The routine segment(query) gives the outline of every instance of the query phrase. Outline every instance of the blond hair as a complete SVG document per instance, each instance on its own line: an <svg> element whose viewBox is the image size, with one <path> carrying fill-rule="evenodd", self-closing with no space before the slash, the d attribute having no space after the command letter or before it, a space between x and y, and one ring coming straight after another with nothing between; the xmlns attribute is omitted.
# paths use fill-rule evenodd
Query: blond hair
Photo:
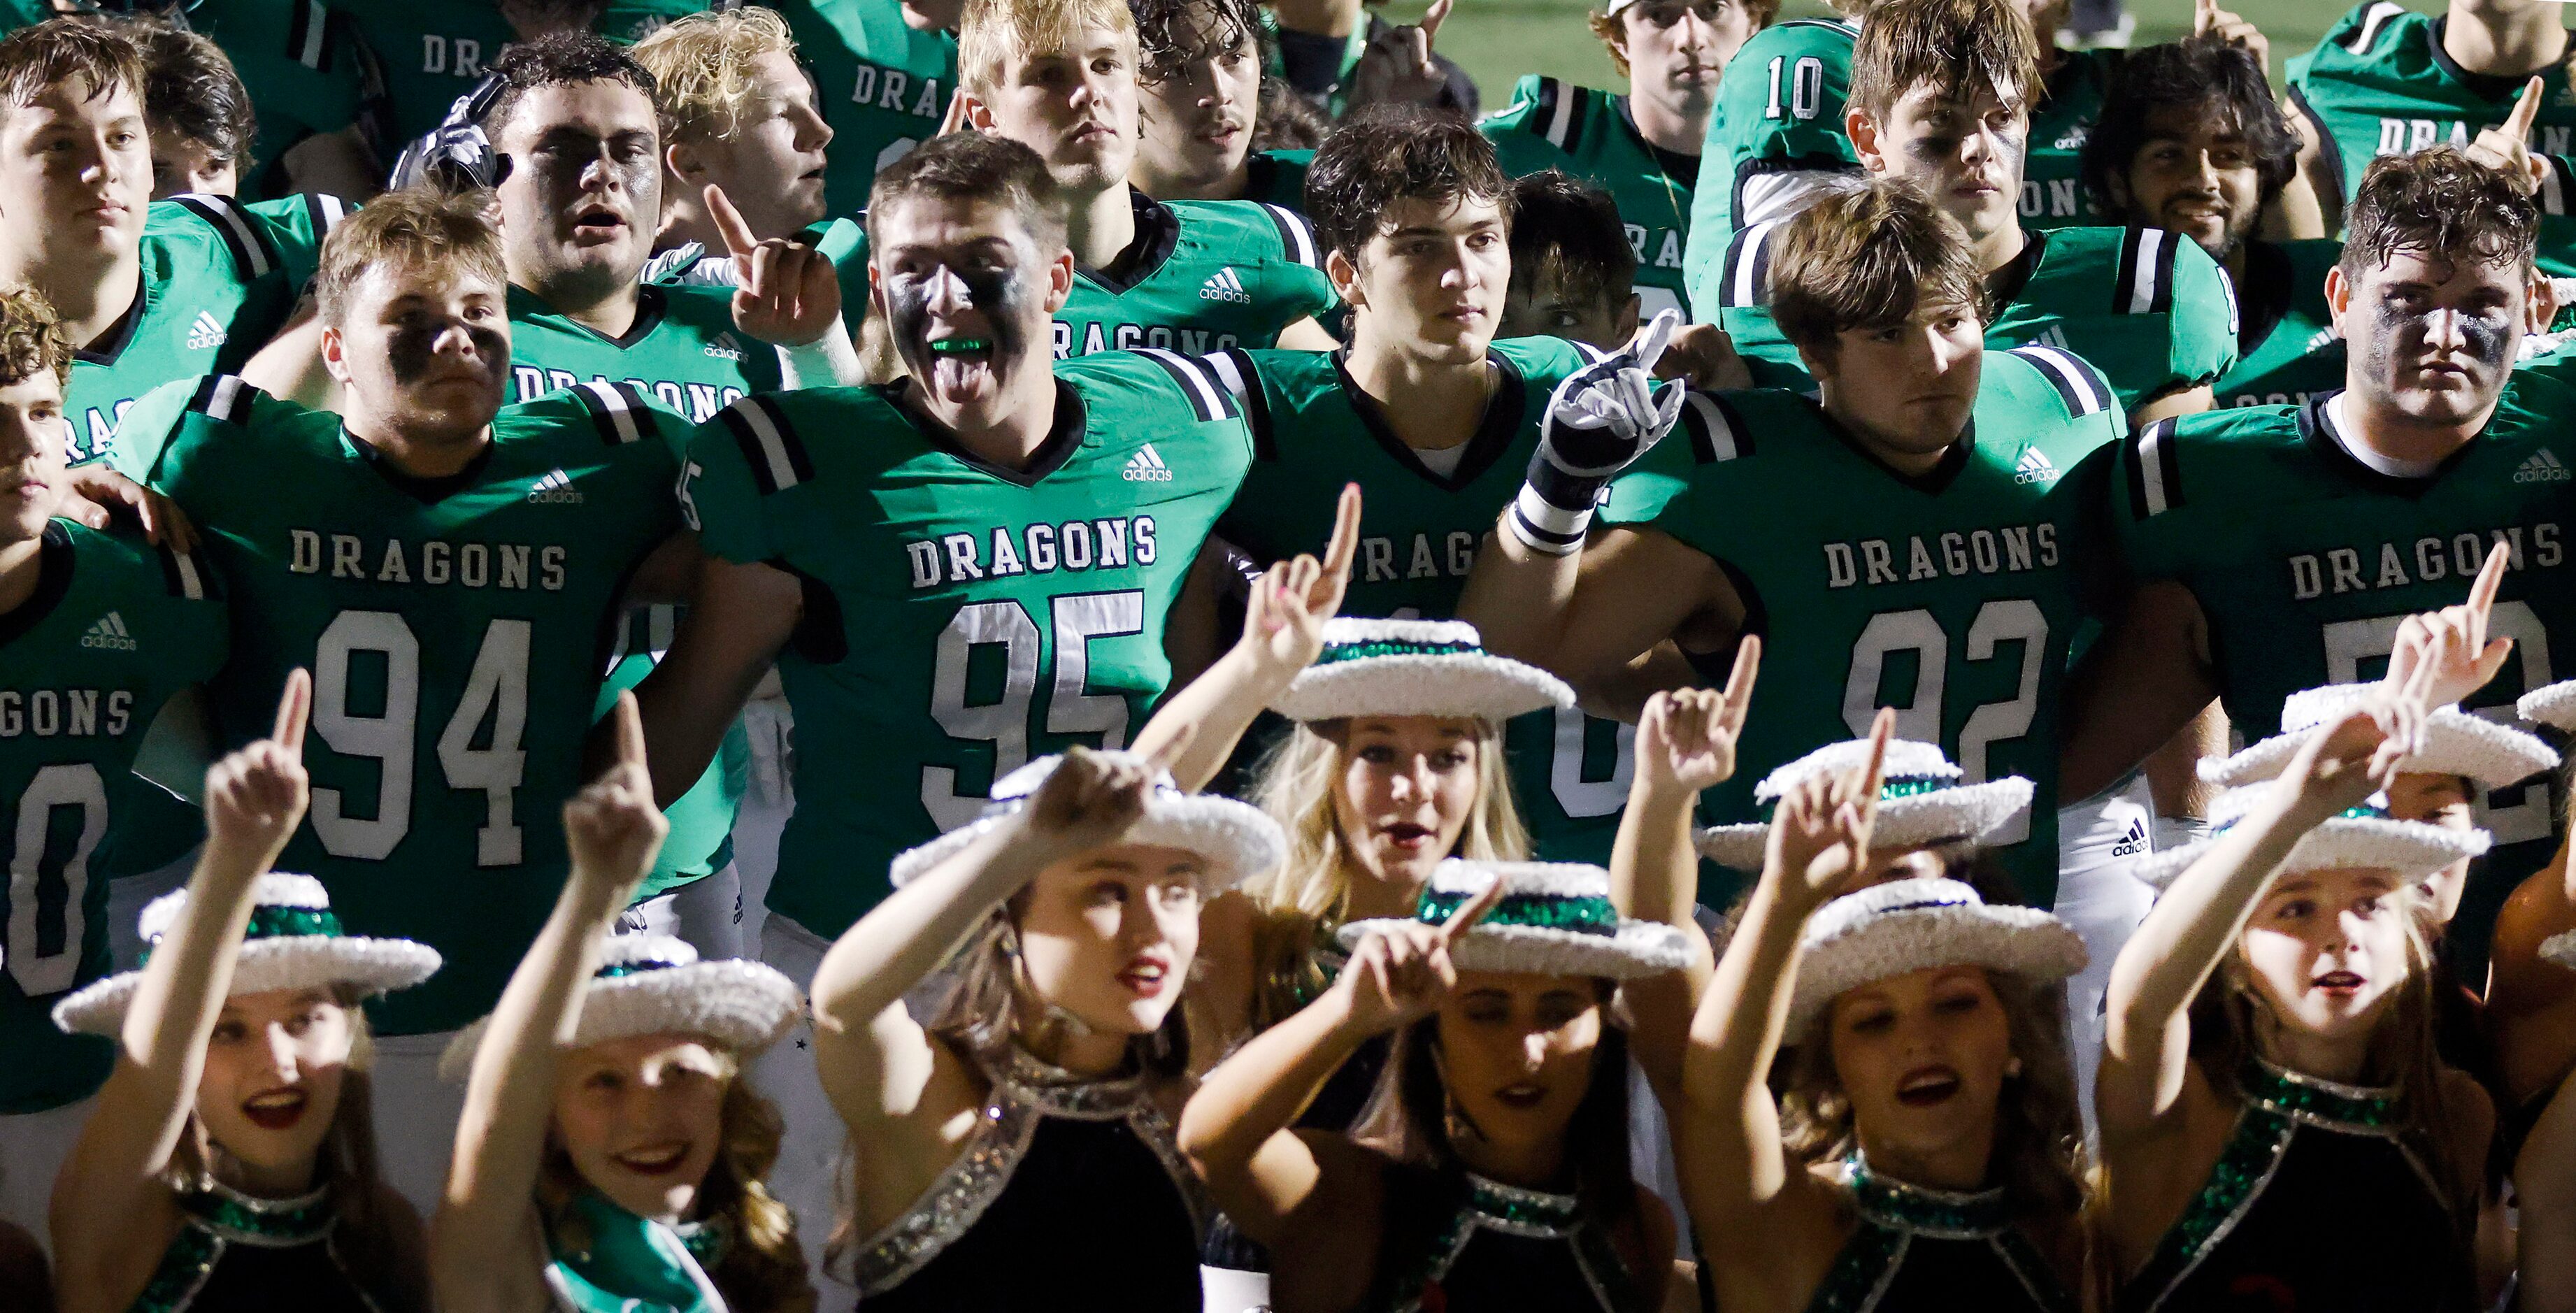
<svg viewBox="0 0 2576 1313"><path fill-rule="evenodd" d="M691 13L659 28L631 47L631 55L654 76L656 110L664 143L725 137L737 131L753 96L753 65L770 54L795 55L796 46L784 20L776 11L756 5L736 9Z"/></svg>
<svg viewBox="0 0 2576 1313"><path fill-rule="evenodd" d="M329 325L343 324L353 288L371 269L388 264L407 269L441 268L484 275L498 287L508 283L500 232L484 215L491 194L481 191L451 193L435 187L420 186L389 193L372 200L334 228L324 243L314 286L322 321Z"/></svg>
<svg viewBox="0 0 2576 1313"><path fill-rule="evenodd" d="M1253 955L1257 968L1253 1017L1255 1030L1274 1024L1319 994L1327 982L1315 952L1321 938L1337 930L1348 918L1353 857L1341 831L1334 803L1346 762L1349 720L1300 723L1264 758L1253 788L1253 799L1283 828L1289 844L1280 866L1242 886L1257 911ZM1513 799L1501 725L1477 719L1477 796L1453 855L1478 861L1527 860L1533 845Z"/></svg>
<svg viewBox="0 0 2576 1313"><path fill-rule="evenodd" d="M958 25L958 75L965 89L981 97L999 87L1002 70L1014 62L1074 49L1084 31L1103 28L1121 36L1131 55L1139 46L1134 16L1124 0L967 0Z"/></svg>

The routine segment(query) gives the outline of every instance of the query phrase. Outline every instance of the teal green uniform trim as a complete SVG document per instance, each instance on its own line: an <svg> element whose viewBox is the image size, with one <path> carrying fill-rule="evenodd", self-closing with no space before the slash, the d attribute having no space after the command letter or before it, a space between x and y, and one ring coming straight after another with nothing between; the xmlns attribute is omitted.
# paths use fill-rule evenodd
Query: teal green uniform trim
<svg viewBox="0 0 2576 1313"><path fill-rule="evenodd" d="M1702 181L1694 187L1684 261L1685 279L1695 320L1720 323L1717 278L1722 259L1739 231L1751 225L1747 196L1758 202L1766 185L1789 173L1854 173L1860 167L1843 127L1857 27L1839 20L1806 19L1778 22L1751 37L1729 62L1702 151Z"/></svg>
<svg viewBox="0 0 2576 1313"><path fill-rule="evenodd" d="M546 1273L547 1286L570 1313L721 1313L727 1306L707 1271L720 1265L729 1241L725 1228L708 1223L676 1227L632 1214L590 1189L574 1197L562 1218L548 1220L547 1239L551 1260Z"/></svg>

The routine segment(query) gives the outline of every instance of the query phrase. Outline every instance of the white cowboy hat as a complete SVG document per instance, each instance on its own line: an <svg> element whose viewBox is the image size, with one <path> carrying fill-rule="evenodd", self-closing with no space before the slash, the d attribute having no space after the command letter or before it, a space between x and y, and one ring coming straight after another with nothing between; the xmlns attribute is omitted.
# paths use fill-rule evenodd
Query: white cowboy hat
<svg viewBox="0 0 2576 1313"><path fill-rule="evenodd" d="M2328 820L2302 836L2281 868L2283 872L2341 869L2386 869L2406 880L2420 879L2461 860L2484 855L2492 841L2485 830L2455 830L2429 824L2389 818L2379 806L2367 804ZM2162 890L2251 812L2273 786L2269 781L2224 791L2211 803L2212 830L2208 838L2138 858L2132 868L2139 879Z"/></svg>
<svg viewBox="0 0 2576 1313"><path fill-rule="evenodd" d="M1182 793L1167 772L1158 772L1143 814L1120 841L1127 844L1175 848L1197 854L1209 863L1200 883L1203 893L1217 893L1276 866L1285 854L1286 838L1276 823L1258 808L1222 796ZM994 783L989 804L977 819L893 858L889 876L894 887L902 887L1024 808L1063 758L1049 754L1008 773ZM1119 760L1134 760L1130 754L1117 752L1101 754Z"/></svg>
<svg viewBox="0 0 2576 1313"><path fill-rule="evenodd" d="M2534 735L2448 706L2434 710L2426 719L2426 751L2402 760L2401 771L2464 776L2490 787L2510 786L2557 767L2560 756ZM2203 759L2197 770L2204 781L2231 789L2277 777L2306 740L2308 731L2335 721L2378 688L2376 684L2340 684L2300 691L2284 701L2280 719L2283 732L2222 759Z"/></svg>
<svg viewBox="0 0 2576 1313"><path fill-rule="evenodd" d="M2033 783L2015 775L1973 784L1960 782L1964 773L1949 761L1937 744L1892 738L1887 746L1882 787L1871 841L1873 849L1901 849L1948 841L1977 841L2029 808L2033 795ZM1850 740L1826 746L1774 770L1756 785L1754 797L1766 811L1791 788L1817 776L1847 774L1867 761L1868 740ZM1768 820L1704 828L1697 835L1697 848L1702 857L1737 870L1759 871L1763 864L1770 825Z"/></svg>
<svg viewBox="0 0 2576 1313"><path fill-rule="evenodd" d="M641 1035L677 1034L707 1037L732 1052L746 1056L760 1052L782 1037L803 1011L804 997L786 975L762 963L740 959L702 960L692 944L656 933L609 936L600 965L587 982L578 1027L568 1048L575 1049ZM462 1080L491 1018L486 1014L459 1031L442 1054L438 1068L442 1079Z"/></svg>
<svg viewBox="0 0 2576 1313"><path fill-rule="evenodd" d="M1785 1034L1795 1041L1845 990L1921 970L1970 965L2012 972L2044 984L2061 980L2085 968L2089 954L2080 935L2053 914L2037 908L1987 904L1969 884L1944 878L1926 877L1890 881L1838 897L1814 913L1802 932L1803 949Z"/></svg>
<svg viewBox="0 0 2576 1313"><path fill-rule="evenodd" d="M1477 628L1465 622L1334 618L1324 624L1322 654L1275 699L1271 709L1294 721L1317 721L1368 715L1412 715L1479 718L1498 721L1541 709L1572 707L1575 695L1565 683L1537 667L1485 652Z"/></svg>
<svg viewBox="0 0 2576 1313"><path fill-rule="evenodd" d="M2524 694L2516 703L2517 714L2524 720L2563 730L2576 730L2576 679L2548 685Z"/></svg>
<svg viewBox="0 0 2576 1313"><path fill-rule="evenodd" d="M442 959L436 949L405 939L346 936L320 881L301 874L270 873L259 876L253 890L254 906L230 984L231 996L344 985L367 996L417 985L438 970ZM116 1034L143 976L140 969L104 977L63 999L52 1009L55 1023L68 1033ZM184 888L153 899L138 917L145 957L175 925L185 907L189 892Z"/></svg>
<svg viewBox="0 0 2576 1313"><path fill-rule="evenodd" d="M1601 867L1580 864L1476 861L1451 858L1439 864L1419 900L1416 918L1372 918L1343 925L1337 933L1345 949L1355 948L1369 933L1418 921L1438 925L1499 879L1507 889L1499 903L1450 948L1453 963L1464 970L1629 979L1679 969L1689 960L1688 941L1678 927L1622 918L1611 904L1608 873Z"/></svg>

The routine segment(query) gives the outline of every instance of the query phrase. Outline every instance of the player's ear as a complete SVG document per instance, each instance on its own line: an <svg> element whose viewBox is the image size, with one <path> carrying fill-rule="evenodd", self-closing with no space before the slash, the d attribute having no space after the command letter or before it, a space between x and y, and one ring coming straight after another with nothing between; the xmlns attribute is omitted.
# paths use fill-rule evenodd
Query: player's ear
<svg viewBox="0 0 2576 1313"><path fill-rule="evenodd" d="M966 128L981 133L991 133L995 131L994 118L990 107L975 94L969 91L960 90L957 94L962 111L961 117Z"/></svg>
<svg viewBox="0 0 2576 1313"><path fill-rule="evenodd" d="M1880 126L1868 112L1855 105L1847 108L1845 115L1846 134L1851 142L1856 156L1867 172L1874 174L1885 172L1888 166L1880 139Z"/></svg>
<svg viewBox="0 0 2576 1313"><path fill-rule="evenodd" d="M350 380L346 359L345 341L339 327L325 322L321 328L318 339L318 352L326 373L336 383L347 384Z"/></svg>
<svg viewBox="0 0 2576 1313"><path fill-rule="evenodd" d="M2346 330L2344 318L2351 301L2352 288L2339 263L2329 268L2324 282L2324 293L2337 335L2349 341L2351 336Z"/></svg>
<svg viewBox="0 0 2576 1313"><path fill-rule="evenodd" d="M674 141L665 143L663 150L663 161L666 173L670 176L692 185L690 189L693 193L706 172L704 164L697 158L697 154L688 144Z"/></svg>
<svg viewBox="0 0 2576 1313"><path fill-rule="evenodd" d="M1049 268L1049 287L1047 309L1050 317L1061 311L1069 299L1074 277L1075 263L1069 248L1060 248Z"/></svg>
<svg viewBox="0 0 2576 1313"><path fill-rule="evenodd" d="M2535 334L2547 332L2557 316L2559 301L2556 284L2553 279L2535 267L2527 280L2525 332Z"/></svg>
<svg viewBox="0 0 2576 1313"><path fill-rule="evenodd" d="M1342 250L1337 248L1326 252L1324 270L1338 297L1347 305L1355 307L1360 304L1358 272L1354 261Z"/></svg>

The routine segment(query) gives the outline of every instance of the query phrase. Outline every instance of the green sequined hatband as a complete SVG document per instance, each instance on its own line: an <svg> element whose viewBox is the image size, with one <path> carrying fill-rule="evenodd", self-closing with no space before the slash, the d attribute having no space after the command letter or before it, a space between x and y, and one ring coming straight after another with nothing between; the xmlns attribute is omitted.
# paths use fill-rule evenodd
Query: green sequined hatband
<svg viewBox="0 0 2576 1313"><path fill-rule="evenodd" d="M659 960L640 960L636 961L604 964L594 974L594 979L606 980L677 968L684 964Z"/></svg>
<svg viewBox="0 0 2576 1313"><path fill-rule="evenodd" d="M245 934L245 942L266 939L309 937L341 937L345 933L340 921L330 909L281 905L260 905L254 907ZM146 964L159 941L158 936L144 947L140 961Z"/></svg>
<svg viewBox="0 0 2576 1313"><path fill-rule="evenodd" d="M1486 655L1485 651L1479 644L1463 642L1421 642L1391 639L1375 639L1362 642L1342 644L1327 644L1313 664L1318 667L1349 661L1386 657L1445 657Z"/></svg>
<svg viewBox="0 0 2576 1313"><path fill-rule="evenodd" d="M1614 906L1603 897L1536 893L1507 893L1478 926L1520 926L1613 937L1620 927L1620 918ZM1444 925L1467 901L1482 891L1458 892L1427 890L1420 897L1416 918L1429 925Z"/></svg>

